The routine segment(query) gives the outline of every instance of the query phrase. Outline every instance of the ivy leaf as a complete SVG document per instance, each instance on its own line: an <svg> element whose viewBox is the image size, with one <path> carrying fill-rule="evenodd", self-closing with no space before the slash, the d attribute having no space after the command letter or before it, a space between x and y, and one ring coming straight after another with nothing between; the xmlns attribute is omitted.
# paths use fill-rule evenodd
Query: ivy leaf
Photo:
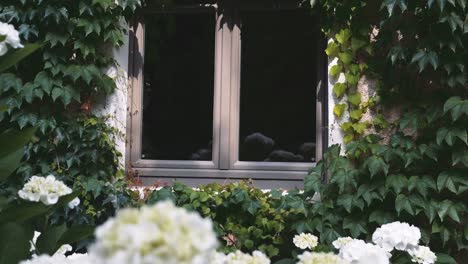
<svg viewBox="0 0 468 264"><path fill-rule="evenodd" d="M339 192L342 193L344 192L346 188L353 187L355 188L357 186L357 182L355 178L355 173L351 171L346 171L343 169L339 169L332 177L331 175L330 183L337 184L339 189Z"/></svg>
<svg viewBox="0 0 468 264"><path fill-rule="evenodd" d="M358 237L363 234L367 234L368 233L365 227L366 226L367 226L365 222L362 220L358 220L351 218L348 217L343 220L343 229L348 229L353 237Z"/></svg>
<svg viewBox="0 0 468 264"><path fill-rule="evenodd" d="M334 114L338 117L341 117L343 114L346 107L346 105L344 104L339 104L335 105L333 110Z"/></svg>
<svg viewBox="0 0 468 264"><path fill-rule="evenodd" d="M51 91L53 86L53 81L48 75L45 71L40 71L36 76L34 80L35 83L39 84L42 89L48 94L50 94Z"/></svg>
<svg viewBox="0 0 468 264"><path fill-rule="evenodd" d="M404 175L398 174L392 174L392 175L387 176L385 185L387 189L393 189L396 195L402 192L402 190L406 188L408 184L408 180Z"/></svg>
<svg viewBox="0 0 468 264"><path fill-rule="evenodd" d="M356 133L360 134L364 134L363 133L367 127L368 125L368 123L366 122L360 122L362 123L358 123L352 124L352 127Z"/></svg>
<svg viewBox="0 0 468 264"><path fill-rule="evenodd" d="M356 51L360 49L366 45L367 43L367 42L361 39L357 38L353 38L355 37L351 38L351 47L353 51Z"/></svg>
<svg viewBox="0 0 468 264"><path fill-rule="evenodd" d="M357 85L360 79L360 76L357 74L353 74L348 72L348 73L345 74L346 81L351 85Z"/></svg>
<svg viewBox="0 0 468 264"><path fill-rule="evenodd" d="M340 195L337 200L337 205L341 206L349 213L351 213L354 202L354 198L353 195L349 194L344 194L346 195Z"/></svg>
<svg viewBox="0 0 468 264"><path fill-rule="evenodd" d="M421 177L417 176L413 176L409 178L408 183L408 189L411 193L413 190L417 190L419 194L420 194L424 197L427 197L429 190L435 190L437 189L435 181L429 176L423 176Z"/></svg>
<svg viewBox="0 0 468 264"><path fill-rule="evenodd" d="M64 33L63 34L59 33L50 32L46 34L46 38L45 40L49 42L51 47L53 47L60 43L64 46L69 38L69 36Z"/></svg>
<svg viewBox="0 0 468 264"><path fill-rule="evenodd" d="M335 85L333 87L333 91L337 98L340 98L345 92L347 88L347 85L343 83L335 83Z"/></svg>
<svg viewBox="0 0 468 264"><path fill-rule="evenodd" d="M410 201L408 197L403 194L399 194L396 198L395 203L395 208L397 212L398 215L400 215L402 211L405 211L411 215L414 216L415 214Z"/></svg>
<svg viewBox="0 0 468 264"><path fill-rule="evenodd" d="M338 43L340 43L342 45L348 44L347 43L351 37L351 33L349 29L343 29L338 33L335 36L335 37Z"/></svg>
<svg viewBox="0 0 468 264"><path fill-rule="evenodd" d="M452 192L453 193L457 194L456 182L460 181L458 176L457 174L453 174L447 171L443 171L438 175L437 180L437 187L439 191L441 191L446 188Z"/></svg>
<svg viewBox="0 0 468 264"><path fill-rule="evenodd" d="M463 21L456 13L452 12L451 13L444 16L440 18L439 22L442 23L448 23L453 33L459 26L462 31L464 27L464 23Z"/></svg>
<svg viewBox="0 0 468 264"><path fill-rule="evenodd" d="M330 74L333 78L337 79L342 71L342 67L338 64L333 66L330 69Z"/></svg>
<svg viewBox="0 0 468 264"><path fill-rule="evenodd" d="M419 71L420 72L421 72L425 69L428 64L431 64L435 71L438 67L439 61L438 54L432 51L427 52L423 50L419 50L413 57L411 61L411 63L418 63Z"/></svg>
<svg viewBox="0 0 468 264"><path fill-rule="evenodd" d="M349 65L352 61L353 60L353 56L351 52L341 52L337 54L339 55L338 56L341 61L344 65Z"/></svg>
<svg viewBox="0 0 468 264"><path fill-rule="evenodd" d="M452 201L448 200L444 200L439 204L438 215L441 221L443 222L446 215L447 216L448 215L451 219L459 223L460 223L460 219L458 213L458 209L457 207Z"/></svg>
<svg viewBox="0 0 468 264"><path fill-rule="evenodd" d="M348 100L351 104L355 106L359 106L359 105L361 102L361 95L358 91L357 93L355 93L348 95Z"/></svg>
<svg viewBox="0 0 468 264"><path fill-rule="evenodd" d="M406 59L405 53L402 47L400 46L395 46L391 48L387 56L388 57L391 59L392 65L393 65L398 61L400 60L405 61Z"/></svg>
<svg viewBox="0 0 468 264"><path fill-rule="evenodd" d="M375 156L371 156L365 161L363 166L367 168L369 170L371 178L376 175L380 172L383 172L385 176L386 175L388 174L389 166L381 157Z"/></svg>
<svg viewBox="0 0 468 264"><path fill-rule="evenodd" d="M458 151L454 151L452 154L452 165L454 166L460 163L464 165L466 167L468 167L468 150L462 150Z"/></svg>
<svg viewBox="0 0 468 264"><path fill-rule="evenodd" d="M463 100L458 96L453 96L446 101L443 108L444 114L450 111L453 121L456 121L462 114L467 115L468 115L468 100Z"/></svg>
<svg viewBox="0 0 468 264"><path fill-rule="evenodd" d="M340 52L340 49L338 44L334 42L330 42L327 47L325 51L328 57L333 58L337 57L339 52Z"/></svg>
<svg viewBox="0 0 468 264"><path fill-rule="evenodd" d="M406 11L407 7L406 0L386 0L382 2L381 9L385 8L386 6L389 16L392 16L393 12L395 6L398 6L402 12Z"/></svg>
<svg viewBox="0 0 468 264"><path fill-rule="evenodd" d="M369 222L372 223L376 223L380 225L387 223L393 222L395 219L393 215L390 212L386 211L378 210L374 210L369 216Z"/></svg>
<svg viewBox="0 0 468 264"><path fill-rule="evenodd" d="M362 110L360 109L357 109L350 111L350 117L355 120L360 120L363 114Z"/></svg>

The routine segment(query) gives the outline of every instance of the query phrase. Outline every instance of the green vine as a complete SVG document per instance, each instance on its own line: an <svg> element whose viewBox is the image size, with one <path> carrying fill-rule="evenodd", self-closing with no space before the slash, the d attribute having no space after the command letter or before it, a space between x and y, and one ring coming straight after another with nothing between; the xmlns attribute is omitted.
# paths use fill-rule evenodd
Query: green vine
<svg viewBox="0 0 468 264"><path fill-rule="evenodd" d="M25 162L17 171L16 183L20 187L31 175L44 175L53 174L81 193L82 203L74 216L70 216L65 220L79 223L95 223L104 220L125 202L125 185L123 181L123 173L118 160L120 156L115 145L116 130L106 125L106 118L95 116L92 111L96 99L111 94L117 87L112 78L103 73L107 68L115 65L111 49L120 46L124 40L127 27L123 19L128 19L139 4L139 0L84 0L76 1L6 0L0 2L0 20L14 25L18 28L23 43L41 43L43 48L19 64L16 68L0 75L0 102L8 107L0 110L0 122L3 126L20 128L37 127L36 139L27 148Z"/></svg>

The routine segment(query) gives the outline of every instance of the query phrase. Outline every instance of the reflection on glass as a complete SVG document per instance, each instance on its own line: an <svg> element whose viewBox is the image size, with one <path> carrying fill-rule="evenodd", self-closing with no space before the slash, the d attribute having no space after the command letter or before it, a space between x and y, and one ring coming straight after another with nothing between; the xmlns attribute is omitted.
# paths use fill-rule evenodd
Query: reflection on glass
<svg viewBox="0 0 468 264"><path fill-rule="evenodd" d="M145 18L145 41L144 76L142 150L142 159L173 160L212 160L213 105L215 15L209 11L204 13L180 13L151 15Z"/></svg>
<svg viewBox="0 0 468 264"><path fill-rule="evenodd" d="M244 161L296 162L315 162L316 133L315 128L316 112L315 107L316 97L317 73L317 47L320 37L319 31L313 27L318 23L306 10L279 10L271 9L258 11L241 11L242 48L241 61L241 79L239 160Z"/></svg>

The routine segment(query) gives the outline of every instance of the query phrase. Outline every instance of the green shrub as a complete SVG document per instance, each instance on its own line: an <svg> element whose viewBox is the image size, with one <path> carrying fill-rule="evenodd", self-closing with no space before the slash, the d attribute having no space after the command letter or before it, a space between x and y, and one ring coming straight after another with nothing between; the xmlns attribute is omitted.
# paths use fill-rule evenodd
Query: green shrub
<svg viewBox="0 0 468 264"><path fill-rule="evenodd" d="M154 203L161 200L170 199L178 206L197 211L204 217L210 217L214 222L214 228L222 244L220 249L225 252L230 252L237 249L248 252L259 249L274 259L289 257L294 249L292 239L297 233L296 229L302 230L304 221L307 217L305 201L298 191L290 191L288 195L283 195L281 190L274 190L270 192L265 192L244 182L234 183L224 185L216 184L205 185L195 189L177 182L171 187L164 187L151 193L147 199L147 203Z"/></svg>

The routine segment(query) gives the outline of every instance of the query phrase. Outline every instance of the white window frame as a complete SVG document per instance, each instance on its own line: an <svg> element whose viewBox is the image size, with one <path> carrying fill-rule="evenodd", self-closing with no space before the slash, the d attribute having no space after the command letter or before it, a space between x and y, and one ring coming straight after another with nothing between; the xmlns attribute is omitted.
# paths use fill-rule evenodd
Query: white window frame
<svg viewBox="0 0 468 264"><path fill-rule="evenodd" d="M173 160L149 160L141 158L143 87L144 31L145 27L143 19L144 15L137 15L130 29L129 76L129 82L130 86L128 96L129 106L128 112L126 164L127 170L132 170L136 174L146 178L146 182L156 179L178 179L190 184L194 184L226 180L251 179L262 182L265 187L291 186L301 182L310 168L314 167L317 163L291 162L267 162L239 161L240 90L241 52L241 30L238 25L239 17L222 14L215 9L216 20L213 121L213 152L211 161ZM321 160L324 147L327 143L327 77L326 58L323 51L325 44L324 40L319 43L317 69L318 83L316 101L311 103L311 107L315 103L316 111L316 160ZM193 12L192 8L184 8L176 10L164 10L164 13L171 12ZM143 14L147 12L158 13L159 11L142 10ZM221 23L227 21L232 23Z"/></svg>

